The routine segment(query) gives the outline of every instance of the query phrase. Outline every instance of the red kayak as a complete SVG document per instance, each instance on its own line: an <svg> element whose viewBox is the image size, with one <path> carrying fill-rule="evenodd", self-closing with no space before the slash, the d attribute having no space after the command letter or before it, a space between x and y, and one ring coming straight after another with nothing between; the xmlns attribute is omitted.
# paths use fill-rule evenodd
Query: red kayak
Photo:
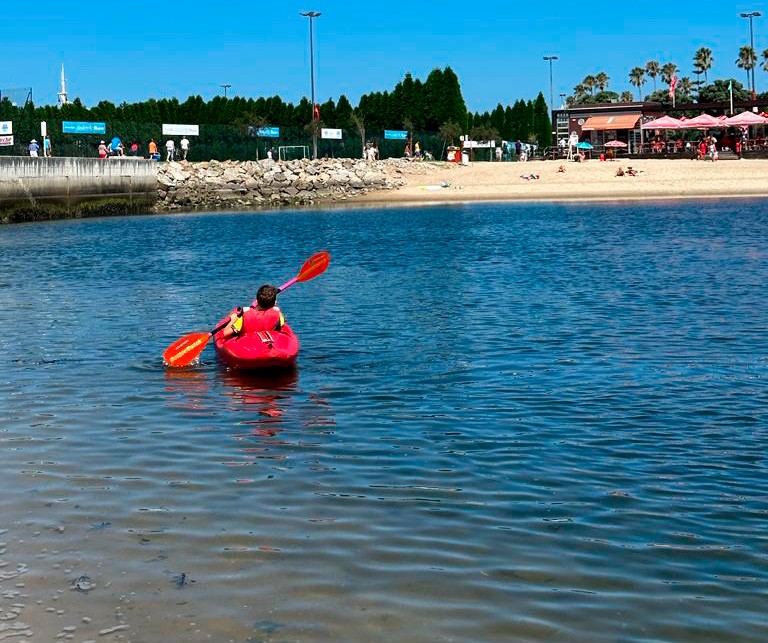
<svg viewBox="0 0 768 643"><path fill-rule="evenodd" d="M221 360L230 367L245 370L252 370L278 368L289 368L294 366L299 350L299 341L288 324L284 324L280 331L256 331L223 339L220 332L214 336L216 352ZM224 322L228 317L222 319L220 323Z"/></svg>

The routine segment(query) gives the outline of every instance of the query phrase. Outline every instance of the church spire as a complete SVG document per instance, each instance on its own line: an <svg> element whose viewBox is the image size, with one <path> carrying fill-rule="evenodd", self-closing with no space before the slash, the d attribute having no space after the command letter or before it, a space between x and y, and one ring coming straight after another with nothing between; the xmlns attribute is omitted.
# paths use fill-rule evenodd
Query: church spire
<svg viewBox="0 0 768 643"><path fill-rule="evenodd" d="M68 103L68 99L66 87L66 82L63 62L61 66L60 83L60 89L58 95L58 101L59 107L67 103Z"/></svg>

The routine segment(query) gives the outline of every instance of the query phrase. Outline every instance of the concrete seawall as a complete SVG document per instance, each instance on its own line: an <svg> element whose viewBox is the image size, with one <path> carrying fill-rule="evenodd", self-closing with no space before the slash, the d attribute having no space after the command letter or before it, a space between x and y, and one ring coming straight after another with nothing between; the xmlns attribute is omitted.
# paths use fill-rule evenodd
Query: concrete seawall
<svg viewBox="0 0 768 643"><path fill-rule="evenodd" d="M157 198L157 162L138 158L126 157L106 159L64 158L0 157L0 223L4 223L150 212Z"/></svg>

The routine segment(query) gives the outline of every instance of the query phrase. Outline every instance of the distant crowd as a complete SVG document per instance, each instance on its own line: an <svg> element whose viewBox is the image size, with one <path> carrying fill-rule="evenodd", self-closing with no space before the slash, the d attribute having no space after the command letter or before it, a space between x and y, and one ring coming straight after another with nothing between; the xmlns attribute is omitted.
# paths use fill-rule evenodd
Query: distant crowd
<svg viewBox="0 0 768 643"><path fill-rule="evenodd" d="M126 152L124 144L120 137L116 135L108 142L101 140L97 148L98 158L103 159L126 156ZM137 157L144 157L158 161L162 160L156 140L152 137L147 145L146 156L139 141L133 140L128 147L128 156ZM176 160L177 149L175 140L171 138L165 142L166 161L172 161ZM190 147L190 140L185 136L179 141L179 160L187 160ZM30 157L40 157L41 147L36 139L32 139L27 147ZM44 157L53 157L53 149L49 136L44 136L42 146L42 153Z"/></svg>

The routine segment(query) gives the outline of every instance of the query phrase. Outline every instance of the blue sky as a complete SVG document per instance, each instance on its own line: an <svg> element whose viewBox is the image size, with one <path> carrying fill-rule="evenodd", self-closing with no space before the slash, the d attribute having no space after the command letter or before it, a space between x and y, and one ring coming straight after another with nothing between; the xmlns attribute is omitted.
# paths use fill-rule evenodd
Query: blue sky
<svg viewBox="0 0 768 643"><path fill-rule="evenodd" d="M32 85L35 103L55 103L61 62L65 67L70 98L77 96L89 107L104 99L117 103L198 94L208 100L229 83L228 95L252 97L276 95L294 103L310 93L308 19L299 17L299 11L314 10L324 14L315 21L316 94L319 102L345 94L355 105L362 93L393 88L408 70L423 80L434 67L451 66L459 77L468 107L473 111L485 111L520 98L534 98L540 90L549 100L549 68L542 56L555 53L553 94L568 93L585 75L605 71L611 79L610 90L633 90L627 80L630 68L652 59L677 63L683 74L692 74L691 58L701 45L712 48L715 62L709 78L732 76L745 83L745 73L734 66L740 46L749 42L749 22L737 15L743 11L761 10L765 16L754 20L755 47L759 56L768 44L768 2L741 3L701 2L640 3L593 0L587 3L488 1L484 2L372 0L357 2L326 0L268 2L232 0L219 4L195 2L54 2L5 2L0 17L4 29L0 42L0 89ZM768 73L757 69L757 91L768 90Z"/></svg>

